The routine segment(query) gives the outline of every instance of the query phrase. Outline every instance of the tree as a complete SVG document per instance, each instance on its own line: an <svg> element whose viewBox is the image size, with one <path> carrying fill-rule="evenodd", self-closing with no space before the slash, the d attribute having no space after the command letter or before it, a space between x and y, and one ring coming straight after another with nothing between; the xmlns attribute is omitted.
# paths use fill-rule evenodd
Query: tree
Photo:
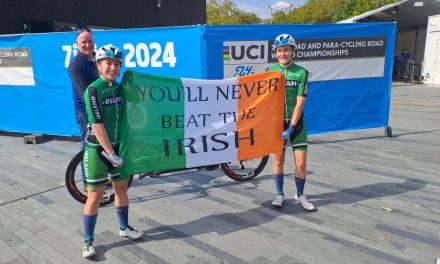
<svg viewBox="0 0 440 264"><path fill-rule="evenodd" d="M312 24L323 23L334 23L378 8L400 0L309 0L304 6L294 9L287 13L279 12L272 13L272 24L304 24L308 23Z"/></svg>
<svg viewBox="0 0 440 264"><path fill-rule="evenodd" d="M399 0L374 0L370 1L360 0L347 0L345 5L335 13L334 22L340 21L355 16L362 14L368 11L376 9L389 4L397 2Z"/></svg>
<svg viewBox="0 0 440 264"><path fill-rule="evenodd" d="M261 23L261 19L255 14L241 11L236 6L231 0L209 0L207 3L207 23L211 25L241 24L254 24Z"/></svg>
<svg viewBox="0 0 440 264"><path fill-rule="evenodd" d="M302 24L309 23L313 24L320 23L327 23L331 22L335 11L341 8L346 0L310 0L303 6L292 10L284 16L283 16L278 13L274 14L272 22L275 24L287 23L290 24Z"/></svg>

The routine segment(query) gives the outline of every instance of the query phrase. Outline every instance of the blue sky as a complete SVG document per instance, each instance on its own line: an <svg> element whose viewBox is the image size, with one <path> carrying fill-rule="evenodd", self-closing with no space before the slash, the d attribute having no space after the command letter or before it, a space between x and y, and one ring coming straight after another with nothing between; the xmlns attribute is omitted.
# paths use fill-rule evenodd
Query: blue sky
<svg viewBox="0 0 440 264"><path fill-rule="evenodd" d="M254 13L258 16L263 19L267 19L271 17L271 11L275 10L279 8L284 8L288 6L298 7L303 5L306 0L230 0L235 3L238 8L246 12Z"/></svg>

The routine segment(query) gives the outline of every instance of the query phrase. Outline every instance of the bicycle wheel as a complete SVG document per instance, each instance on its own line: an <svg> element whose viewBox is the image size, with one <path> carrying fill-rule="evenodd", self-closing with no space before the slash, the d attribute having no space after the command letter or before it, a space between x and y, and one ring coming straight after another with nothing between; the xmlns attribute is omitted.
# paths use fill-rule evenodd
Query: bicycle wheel
<svg viewBox="0 0 440 264"><path fill-rule="evenodd" d="M83 156L84 151L82 150L74 156L74 157L70 162L67 168L65 176L66 187L73 198L81 203L85 204L87 200L87 193L84 189L84 184L82 180L83 166L82 162ZM100 204L100 206L106 205L112 203L114 199L115 194L114 194L110 178L107 185L106 185L104 194ZM128 180L128 187L130 187L133 180L133 176L130 176Z"/></svg>
<svg viewBox="0 0 440 264"><path fill-rule="evenodd" d="M234 162L222 163L221 167L225 174L230 178L237 181L246 181L251 179L258 175L264 168L268 162L269 156L264 156L264 157Z"/></svg>

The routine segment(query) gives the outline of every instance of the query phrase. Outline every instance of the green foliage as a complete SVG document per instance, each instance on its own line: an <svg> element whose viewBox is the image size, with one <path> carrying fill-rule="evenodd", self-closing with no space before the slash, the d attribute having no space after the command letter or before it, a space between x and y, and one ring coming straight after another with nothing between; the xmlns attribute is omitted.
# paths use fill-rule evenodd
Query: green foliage
<svg viewBox="0 0 440 264"><path fill-rule="evenodd" d="M333 22L335 22L350 18L381 7L389 4L397 2L399 0L372 0L368 1L364 0L345 0L346 4L340 9L336 12L334 17Z"/></svg>
<svg viewBox="0 0 440 264"><path fill-rule="evenodd" d="M386 5L399 1L400 0L309 0L304 6L294 9L287 13L281 12L275 12L272 16L271 22L274 24L303 24L332 23L349 18Z"/></svg>
<svg viewBox="0 0 440 264"><path fill-rule="evenodd" d="M263 21L255 14L239 10L232 0L207 0L207 23L211 25L244 24L256 24L260 23L277 24L307 24L330 23L334 23L378 8L398 1L400 0L308 0L304 6L295 9L290 8L282 10L277 10L272 13L272 18L268 20Z"/></svg>
<svg viewBox="0 0 440 264"><path fill-rule="evenodd" d="M254 24L261 23L261 19L255 14L241 11L236 6L231 0L208 0L207 5L207 23L211 25L216 25L239 24Z"/></svg>

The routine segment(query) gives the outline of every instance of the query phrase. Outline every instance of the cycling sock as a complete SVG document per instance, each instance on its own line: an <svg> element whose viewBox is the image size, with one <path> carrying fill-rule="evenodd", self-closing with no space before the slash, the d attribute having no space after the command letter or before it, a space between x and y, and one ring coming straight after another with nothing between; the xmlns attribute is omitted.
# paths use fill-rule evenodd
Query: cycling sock
<svg viewBox="0 0 440 264"><path fill-rule="evenodd" d="M121 230L125 230L125 229L128 225L128 204L127 206L121 207L116 207L115 205L115 209L119 222L120 228Z"/></svg>
<svg viewBox="0 0 440 264"><path fill-rule="evenodd" d="M85 241L90 240L94 240L94 231L97 220L97 216L98 216L97 214L93 216L83 215L84 232L85 240Z"/></svg>
<svg viewBox="0 0 440 264"><path fill-rule="evenodd" d="M284 174L282 173L280 174L274 174L274 179L277 190L277 195L284 195L283 190L284 178Z"/></svg>
<svg viewBox="0 0 440 264"><path fill-rule="evenodd" d="M298 197L302 196L304 191L305 179L302 179L295 177L295 181L297 190L297 195Z"/></svg>

